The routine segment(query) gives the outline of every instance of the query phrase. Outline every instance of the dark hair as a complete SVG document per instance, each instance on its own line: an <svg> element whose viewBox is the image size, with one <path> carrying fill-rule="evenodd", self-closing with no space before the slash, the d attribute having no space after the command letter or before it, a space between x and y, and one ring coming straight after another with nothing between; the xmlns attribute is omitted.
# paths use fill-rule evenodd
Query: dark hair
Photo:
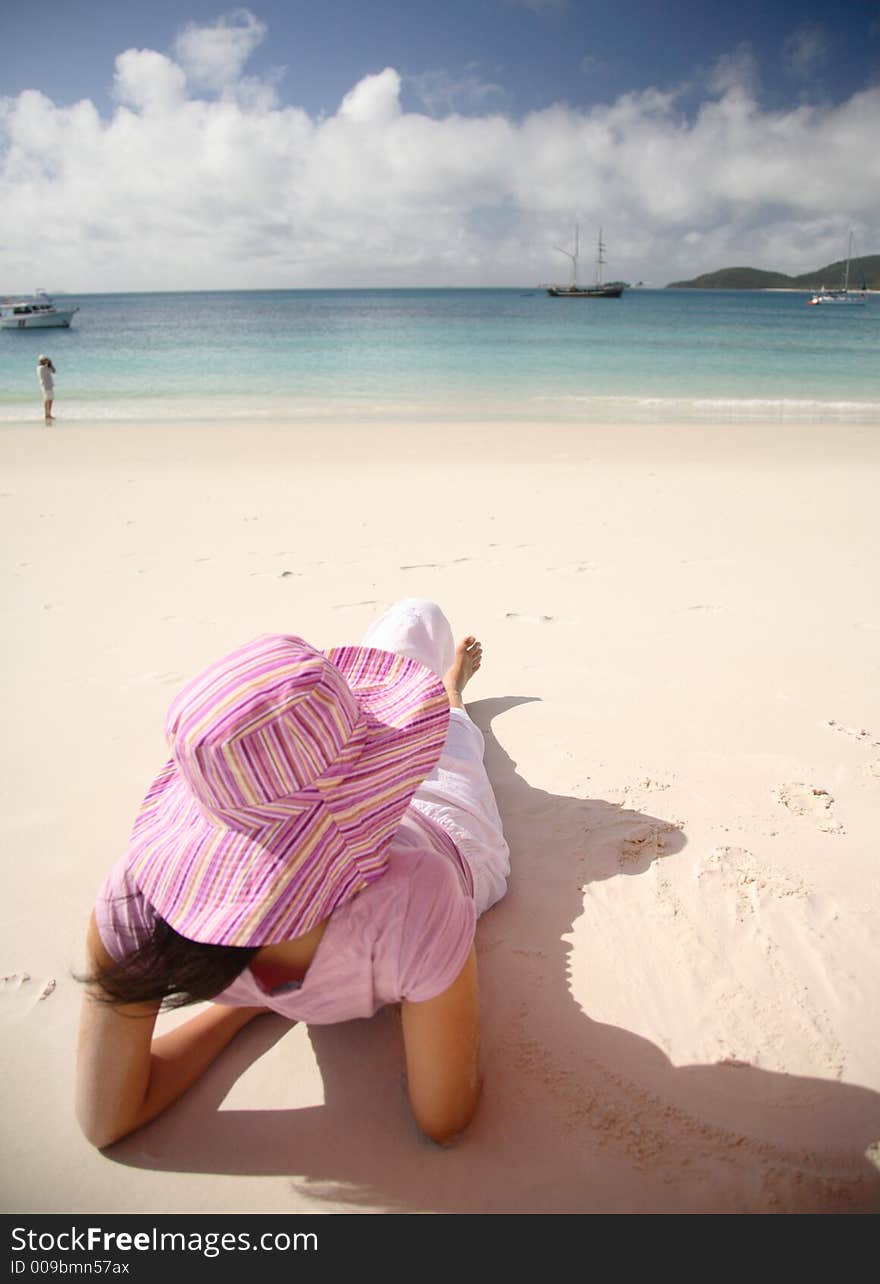
<svg viewBox="0 0 880 1284"><path fill-rule="evenodd" d="M156 914L153 929L140 945L120 962L115 962L81 979L100 988L100 998L115 1006L160 1000L164 1009L175 1009L197 1002L213 999L233 982L248 965L261 948L205 944L183 937Z"/></svg>

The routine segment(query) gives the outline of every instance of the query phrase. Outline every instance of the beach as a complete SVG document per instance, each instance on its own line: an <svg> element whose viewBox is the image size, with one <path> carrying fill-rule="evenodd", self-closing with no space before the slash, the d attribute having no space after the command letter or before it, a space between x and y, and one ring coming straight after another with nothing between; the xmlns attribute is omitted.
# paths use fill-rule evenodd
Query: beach
<svg viewBox="0 0 880 1284"><path fill-rule="evenodd" d="M880 799L880 610L876 596L880 468L876 424L827 420L711 423L313 421L65 423L62 399L56 426L5 424L0 435L3 462L4 762L5 930L2 960L4 1212L860 1212L880 1210L880 1030L875 1003L880 941L876 821ZM73 1071L85 926L99 885L122 850L142 796L165 759L164 710L181 684L218 655L262 632L292 632L322 647L358 641L373 617L405 595L438 600L459 636L474 631L484 643L484 666L467 691L512 851L511 891L478 925L484 1092L469 1131L447 1150L420 1139L406 1104L398 1014L386 1009L371 1021L307 1030L268 1016L249 1026L197 1086L161 1118L103 1154L89 1148L73 1119Z"/></svg>

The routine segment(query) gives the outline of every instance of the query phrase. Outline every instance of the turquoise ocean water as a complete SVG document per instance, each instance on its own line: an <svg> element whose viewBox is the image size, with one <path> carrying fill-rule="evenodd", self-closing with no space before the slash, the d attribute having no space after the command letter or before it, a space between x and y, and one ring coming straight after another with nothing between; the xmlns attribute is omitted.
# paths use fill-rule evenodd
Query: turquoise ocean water
<svg viewBox="0 0 880 1284"><path fill-rule="evenodd" d="M31 421L41 412L35 366L39 353L48 352L57 367L56 393L59 421L323 419L658 420L821 419L880 422L880 296L870 298L866 307L809 307L803 293L631 290L620 300L556 300L537 289L421 290L412 289L77 295L80 310L70 330L0 331L0 423Z"/></svg>

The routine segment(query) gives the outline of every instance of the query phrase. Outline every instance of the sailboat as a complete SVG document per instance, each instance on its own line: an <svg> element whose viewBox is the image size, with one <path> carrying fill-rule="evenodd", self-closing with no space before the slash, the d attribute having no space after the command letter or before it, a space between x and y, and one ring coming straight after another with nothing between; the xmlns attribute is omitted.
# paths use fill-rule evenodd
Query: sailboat
<svg viewBox="0 0 880 1284"><path fill-rule="evenodd" d="M867 301L867 293L864 286L859 290L849 291L849 282L850 265L853 249L853 233L850 231L845 269L843 288L826 289L824 285L808 301L810 306L826 304L865 305Z"/></svg>
<svg viewBox="0 0 880 1284"><path fill-rule="evenodd" d="M597 253L595 282L593 286L579 286L578 281L579 227L576 223L575 230L574 252L556 246L558 250L572 260L572 280L570 286L552 285L547 288L548 295L558 298L620 298L624 289L623 283L602 284L602 267L605 262L604 253L605 247L602 240L602 230L599 230Z"/></svg>

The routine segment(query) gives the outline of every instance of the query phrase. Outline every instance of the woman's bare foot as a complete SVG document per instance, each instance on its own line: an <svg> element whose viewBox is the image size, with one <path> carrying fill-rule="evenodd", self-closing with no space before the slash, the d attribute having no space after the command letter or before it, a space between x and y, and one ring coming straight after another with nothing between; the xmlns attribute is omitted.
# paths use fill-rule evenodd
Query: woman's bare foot
<svg viewBox="0 0 880 1284"><path fill-rule="evenodd" d="M480 667L482 658L482 645L473 635L469 635L458 643L455 649L455 659L442 680L448 695L451 707L463 708L462 692L469 681Z"/></svg>

